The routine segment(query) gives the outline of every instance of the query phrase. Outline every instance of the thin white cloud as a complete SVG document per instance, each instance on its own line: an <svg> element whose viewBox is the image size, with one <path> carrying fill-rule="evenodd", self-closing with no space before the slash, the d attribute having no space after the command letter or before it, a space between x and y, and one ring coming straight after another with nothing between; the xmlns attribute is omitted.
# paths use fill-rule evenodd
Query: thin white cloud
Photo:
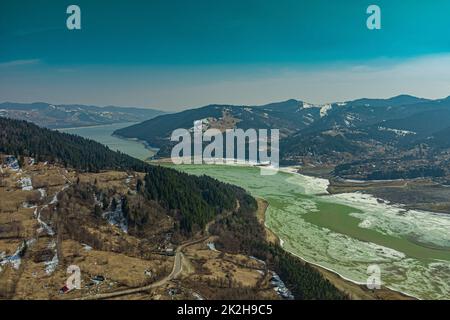
<svg viewBox="0 0 450 320"><path fill-rule="evenodd" d="M15 60L3 62L0 62L0 67L12 67L28 65L33 65L38 64L42 61L39 59L23 59L21 60Z"/></svg>

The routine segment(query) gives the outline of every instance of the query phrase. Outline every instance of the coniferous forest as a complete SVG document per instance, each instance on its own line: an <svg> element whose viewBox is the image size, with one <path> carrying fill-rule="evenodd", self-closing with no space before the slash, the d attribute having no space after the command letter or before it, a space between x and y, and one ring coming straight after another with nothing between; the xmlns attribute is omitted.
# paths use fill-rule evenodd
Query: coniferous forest
<svg viewBox="0 0 450 320"><path fill-rule="evenodd" d="M119 152L112 151L107 147L97 142L77 136L39 127L31 123L24 121L0 118L0 153L4 153L19 156L27 156L35 158L38 161L47 161L51 163L59 163L67 167L82 171L92 172L96 172L100 170L133 170L143 172L148 168L147 164L134 158Z"/></svg>

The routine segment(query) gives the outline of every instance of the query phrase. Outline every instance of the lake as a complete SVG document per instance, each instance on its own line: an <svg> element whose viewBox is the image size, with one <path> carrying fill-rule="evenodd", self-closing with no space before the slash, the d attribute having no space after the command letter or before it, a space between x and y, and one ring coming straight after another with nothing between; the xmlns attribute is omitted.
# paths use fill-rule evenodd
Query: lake
<svg viewBox="0 0 450 320"><path fill-rule="evenodd" d="M268 201L269 207L266 213L266 225L279 236L285 249L311 263L316 264L338 273L343 277L353 282L365 284L368 277L367 270L370 265L378 265L381 270L381 282L387 287L422 299L450 299L450 215L412 210L407 211L400 207L379 202L373 196L357 193L331 195L327 194L328 180L309 177L290 172L281 172L272 176L261 176L258 167L214 165L177 165L178 170L197 175L206 174L219 180L241 186L255 196L263 198Z"/></svg>
<svg viewBox="0 0 450 320"><path fill-rule="evenodd" d="M59 131L77 135L99 142L107 146L112 150L121 152L142 160L146 160L151 157L156 153L156 149L147 148L145 144L136 140L124 139L117 137L111 135L115 130L136 124L133 122L129 123L123 123L108 125L103 125L87 127L70 128L58 129Z"/></svg>

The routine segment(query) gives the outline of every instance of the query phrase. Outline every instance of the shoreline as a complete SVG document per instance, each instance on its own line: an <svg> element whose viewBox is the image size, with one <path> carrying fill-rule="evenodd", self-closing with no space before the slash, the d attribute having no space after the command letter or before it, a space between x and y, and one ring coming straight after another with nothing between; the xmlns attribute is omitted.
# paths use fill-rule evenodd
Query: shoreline
<svg viewBox="0 0 450 320"><path fill-rule="evenodd" d="M308 261L302 257L286 249L283 245L284 241L272 231L266 223L265 218L266 212L270 205L264 198L257 198L258 205L257 216L258 221L264 226L266 233L266 241L277 244L284 250L300 260L306 265L308 265L315 269L327 280L331 283L339 290L348 295L351 299L362 300L371 300L375 299L388 300L419 300L417 298L400 291L384 286L380 289L372 291L365 287L365 285L351 280L345 277L333 270L315 263Z"/></svg>
<svg viewBox="0 0 450 320"><path fill-rule="evenodd" d="M371 293L371 291L366 288L365 284L363 284L348 278L342 275L338 272L330 268L321 265L317 263L311 262L302 257L297 254L285 249L283 245L284 241L280 238L280 246L286 251L300 259L306 263L317 268L322 274L327 273L333 274L338 277L342 280L352 284L358 287L366 293L369 293L372 296L378 296L374 294L377 292L382 293L383 290L387 290L390 294L398 295L398 297L394 297L394 299L405 299L420 300L419 298L414 296L411 294L394 289L387 286L381 286L383 288ZM298 168L294 166L286 166L284 167L280 167L279 170L285 172L300 175L307 177L311 177L319 179L323 179L328 181L328 188L331 184L330 180L325 178L319 177L315 177L307 175L303 173L298 172ZM329 192L327 187L327 191L329 195L335 194ZM265 223L264 224L265 228L269 228ZM431 214L436 214L433 212L427 212ZM369 194L373 197L378 198L373 195Z"/></svg>
<svg viewBox="0 0 450 320"><path fill-rule="evenodd" d="M266 240L272 243L279 245L282 249L296 257L304 263L309 265L318 271L326 279L339 289L347 294L353 299L361 299L365 300L378 299L409 300L418 300L418 298L410 294L383 285L382 288L374 291L369 290L365 285L349 279L332 269L307 260L303 257L286 249L283 244L285 242L265 223L266 214L269 204L264 198L256 198L258 204L257 219L264 227L266 231ZM286 173L297 174L308 177L310 176L297 172L297 168L290 166L284 166L277 169L271 167L271 169ZM153 161L157 163L172 163L171 158L162 158ZM230 163L229 165L245 166L245 164L238 163L232 164Z"/></svg>
<svg viewBox="0 0 450 320"><path fill-rule="evenodd" d="M141 144L149 151L154 152L154 154L150 157L144 160L145 161L153 161L153 159L152 158L158 153L159 149L151 146L144 140L142 140L135 138L127 138L114 133L114 132L110 135L113 137L126 141L131 141L136 142Z"/></svg>

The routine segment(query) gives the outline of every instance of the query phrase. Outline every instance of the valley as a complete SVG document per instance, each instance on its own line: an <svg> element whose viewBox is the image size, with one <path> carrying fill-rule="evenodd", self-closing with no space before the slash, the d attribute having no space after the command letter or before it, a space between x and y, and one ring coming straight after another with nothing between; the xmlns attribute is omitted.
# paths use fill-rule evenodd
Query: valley
<svg viewBox="0 0 450 320"><path fill-rule="evenodd" d="M222 105L211 105L162 116L116 130L114 133L122 137L140 139L159 149L156 158L168 158L175 143L170 141L170 134L177 128L191 129L194 121L202 119L207 124L205 129L219 129L222 133L227 129L280 129L280 165L299 165L304 170L319 168L330 168L329 175L338 180L372 180L428 179L440 185L447 185L450 180L450 146L447 141L448 133L450 129L450 98L431 100L405 95L400 95L386 99L362 99L318 105L292 99L285 101L256 106Z"/></svg>
<svg viewBox="0 0 450 320"><path fill-rule="evenodd" d="M388 100L364 100L319 107L292 100L282 103L258 107L212 106L161 117L141 123L122 123L82 128L60 129L97 141L123 154L110 153L110 158L103 158L103 147L85 144L87 150L42 154L41 150L33 150L33 139L26 143L27 156L40 156L24 170L26 179L16 177L6 184L21 184L20 193L38 191L50 199L45 203L44 197L35 204L39 213L12 215L28 217L13 223L2 222L13 235L6 236L1 248L5 279L14 279L14 294L7 290L5 295L22 294L22 277L11 270L18 270L29 281L38 274L38 269L50 270L59 262L81 264L89 273L83 281L90 286L66 296L56 294L55 282L64 283L65 271L61 266L55 268L44 292L52 298L115 299L192 299L255 298L262 299L301 298L403 299L413 297L423 299L445 299L449 297L450 243L447 230L450 226L448 179L448 150L436 147L434 140L438 135L425 126L410 128L392 125L402 117L411 117L429 107L433 109L436 102L407 96ZM215 165L171 165L161 160L171 146L165 142L172 126L192 126L192 119L207 119L208 126L222 130L230 127L247 128L256 125L271 128L283 125L281 145L282 161L296 167L285 167L275 176L260 176L258 167ZM198 176L207 176L242 188L258 199L256 207L236 190L219 198L221 188L194 199L179 191L191 188L192 184L208 188L210 182L193 181L177 182L182 177L162 169L160 165ZM67 227L62 240L55 229L65 223L48 212L59 207L66 212L81 212L68 220L83 228ZM371 291L366 288L367 268L377 264L381 269L382 290ZM26 201L22 198L14 202L8 193L1 205L2 210L25 211ZM30 271L26 271L25 264L14 269L22 251L21 244L26 243L28 255L20 261L34 260ZM35 242L37 229L50 239L28 249L28 245ZM160 159L150 171L146 164L133 159L149 160L155 153ZM214 199L228 214L208 209L210 199ZM351 124L348 111L359 111L359 125ZM64 204L64 194L79 199L77 205ZM67 140L60 145L86 142L69 136L60 136ZM42 170L42 165L57 170L60 180ZM121 278L110 269L109 264L131 278ZM97 274L109 280L107 287L104 281L91 283ZM309 285L316 282L328 289L324 293ZM297 118L290 122L293 116L310 118L299 127ZM300 271L298 275L286 272L293 264ZM141 130L145 135L128 135L131 129ZM136 273L127 271L131 265L142 266ZM121 259L133 259L119 267L115 265ZM86 201L83 194L93 192L94 198ZM231 206L233 196L238 196L238 206ZM385 116L388 109L395 109L394 115ZM241 235L244 227L252 231L247 235ZM104 194L115 199L104 203ZM41 188L46 184L54 185L55 189ZM22 166L29 158L19 158ZM435 128L441 131L445 123ZM28 169L39 172L31 175ZM57 163L62 158L64 167Z"/></svg>
<svg viewBox="0 0 450 320"><path fill-rule="evenodd" d="M134 122L123 123L86 127L79 127L62 129L58 129L59 131L80 136L89 139L93 139L101 144L106 145L112 150L122 152L141 160L147 160L152 157L157 153L157 149L152 148L148 146L143 142L138 141L131 139L122 139L113 135L114 131L135 124Z"/></svg>
<svg viewBox="0 0 450 320"><path fill-rule="evenodd" d="M262 260L251 255L248 247L229 246L240 224L221 222L246 219L252 228L263 228L256 219L257 202L243 189L206 177L196 177L163 167L150 165L121 153L115 152L93 141L41 128L26 122L0 118L0 158L1 162L0 189L0 238L0 295L2 299L186 299L294 299L293 295L310 299L328 298L341 299L347 297L305 264L298 264L297 260L280 249L270 248L256 231L254 240L260 249L258 255ZM81 275L80 290L70 290L64 283L70 275L67 271L68 266L76 266ZM312 280L313 286L305 286L294 274L286 273L286 269L296 265L297 274ZM61 146L57 152L52 151L55 145ZM223 225L231 226L231 230L223 230ZM277 272L283 272L282 279Z"/></svg>

